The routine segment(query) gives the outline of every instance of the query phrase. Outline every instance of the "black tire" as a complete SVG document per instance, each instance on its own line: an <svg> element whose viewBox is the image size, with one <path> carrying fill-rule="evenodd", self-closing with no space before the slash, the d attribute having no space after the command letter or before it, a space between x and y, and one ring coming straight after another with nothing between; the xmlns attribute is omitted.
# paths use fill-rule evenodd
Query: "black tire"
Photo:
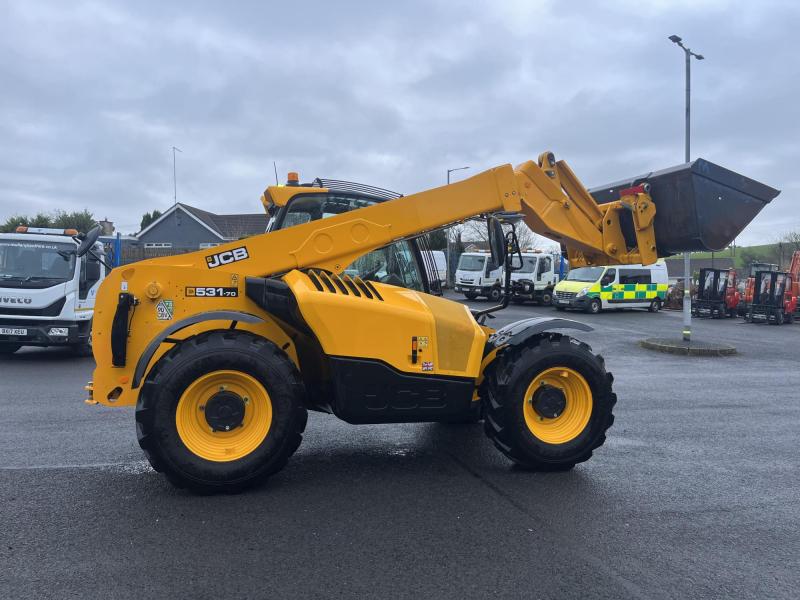
<svg viewBox="0 0 800 600"><path fill-rule="evenodd" d="M464 292L464 296L469 300L475 300L478 296L479 295L475 292Z"/></svg>
<svg viewBox="0 0 800 600"><path fill-rule="evenodd" d="M0 343L0 356L9 356L13 354L21 348L21 344L7 343Z"/></svg>
<svg viewBox="0 0 800 600"><path fill-rule="evenodd" d="M546 291L542 293L540 297L540 301L539 301L541 305L546 306L552 305L553 295L552 297L552 292L548 291Z"/></svg>
<svg viewBox="0 0 800 600"><path fill-rule="evenodd" d="M602 304L600 298L592 298L587 306L586 311L591 314L599 314L602 310Z"/></svg>
<svg viewBox="0 0 800 600"><path fill-rule="evenodd" d="M148 375L137 404L136 415L138 441L153 468L164 473L172 484L200 493L237 492L261 483L284 467L289 458L300 445L307 420L307 413L304 403L305 392L297 370L284 352L271 342L248 332L229 330L218 330L204 333L181 342L163 356ZM240 371L254 378L266 389L272 404L272 421L266 437L252 452L235 461L216 462L202 458L189 450L179 436L176 423L176 410L183 391L200 376L219 370Z"/></svg>
<svg viewBox="0 0 800 600"><path fill-rule="evenodd" d="M492 287L487 295L487 296L490 301L497 302L502 298L502 293L501 289L497 287Z"/></svg>
<svg viewBox="0 0 800 600"><path fill-rule="evenodd" d="M565 471L590 458L594 450L605 443L607 429L614 423L613 408L617 399L612 390L613 376L605 371L603 357L592 353L588 345L564 335L549 333L537 338L532 345L512 348L503 353L490 368L481 391L485 404L484 428L487 435L501 452L518 465L526 469L542 471ZM536 438L526 424L524 414L525 392L535 376L548 368L558 366L568 367L580 373L589 385L593 395L591 415L583 431L574 439L565 443L549 444Z"/></svg>
<svg viewBox="0 0 800 600"><path fill-rule="evenodd" d="M652 313L655 313L660 311L661 307L661 300L657 298L654 298L651 302L649 308L648 306L648 311Z"/></svg>
<svg viewBox="0 0 800 600"><path fill-rule="evenodd" d="M773 324L777 325L781 325L784 324L784 314L782 311L778 311L775 315Z"/></svg>

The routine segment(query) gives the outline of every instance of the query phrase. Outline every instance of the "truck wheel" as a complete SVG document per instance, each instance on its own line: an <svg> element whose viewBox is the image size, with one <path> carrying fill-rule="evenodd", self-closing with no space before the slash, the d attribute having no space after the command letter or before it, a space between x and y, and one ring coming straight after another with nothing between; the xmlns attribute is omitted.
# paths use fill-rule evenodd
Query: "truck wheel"
<svg viewBox="0 0 800 600"><path fill-rule="evenodd" d="M592 314L597 314L601 312L602 308L601 300L598 298L593 298L590 302L586 310Z"/></svg>
<svg viewBox="0 0 800 600"><path fill-rule="evenodd" d="M552 304L552 293L549 291L544 291L541 296L540 299L540 304L544 306L548 306Z"/></svg>
<svg viewBox="0 0 800 600"><path fill-rule="evenodd" d="M8 356L14 353L21 348L21 344L5 343L0 343L0 356Z"/></svg>
<svg viewBox="0 0 800 600"><path fill-rule="evenodd" d="M487 296L490 301L497 302L501 300L502 294L500 288L492 287Z"/></svg>
<svg viewBox="0 0 800 600"><path fill-rule="evenodd" d="M287 356L270 341L247 332L227 330L207 332L179 343L159 360L149 375L140 395L136 410L137 433L138 441L154 469L163 472L174 485L202 493L237 492L262 482L281 469L299 446L307 420L307 413L303 403L304 389L296 369Z"/></svg>
<svg viewBox="0 0 800 600"><path fill-rule="evenodd" d="M469 300L475 300L478 296L478 294L474 292L464 292L464 296Z"/></svg>
<svg viewBox="0 0 800 600"><path fill-rule="evenodd" d="M498 363L491 367L484 384L483 394L486 399L484 424L486 433L500 451L517 464L527 469L543 471L559 471L568 470L591 457L593 451L605 442L605 433L614 421L613 413L616 397L612 390L613 377L605 371L603 358L593 354L587 344L559 334L549 334L539 338L536 344L506 351L497 359Z"/></svg>
<svg viewBox="0 0 800 600"><path fill-rule="evenodd" d="M775 315L774 320L774 324L777 325L782 325L784 322L784 314L782 311L778 311Z"/></svg>
<svg viewBox="0 0 800 600"><path fill-rule="evenodd" d="M648 306L648 311L654 313L659 312L661 307L661 303L660 299L656 298L651 301L649 308Z"/></svg>

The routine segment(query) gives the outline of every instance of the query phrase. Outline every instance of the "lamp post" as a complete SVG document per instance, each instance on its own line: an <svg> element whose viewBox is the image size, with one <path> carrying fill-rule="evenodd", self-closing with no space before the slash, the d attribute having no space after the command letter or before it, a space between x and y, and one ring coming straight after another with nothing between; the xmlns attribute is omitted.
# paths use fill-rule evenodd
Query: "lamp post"
<svg viewBox="0 0 800 600"><path fill-rule="evenodd" d="M177 204L177 193L176 172L176 151L182 153L182 150L172 145L173 161L173 172L174 194L174 204Z"/></svg>
<svg viewBox="0 0 800 600"><path fill-rule="evenodd" d="M685 55L685 78L686 82L685 89L685 163L690 163L690 88L691 58L693 57L698 60L704 60L704 56L694 52L683 44L682 39L676 35L672 35L667 38L682 49ZM683 340L687 342L691 342L691 278L690 251L684 252L684 288L683 311Z"/></svg>
<svg viewBox="0 0 800 600"><path fill-rule="evenodd" d="M449 226L446 231L446 264L447 262L446 271L446 285L450 286L451 282L450 253L450 237L451 229ZM447 185L451 184L450 183L450 174L455 171L465 170L470 168L469 166L465 166L457 168L447 169Z"/></svg>

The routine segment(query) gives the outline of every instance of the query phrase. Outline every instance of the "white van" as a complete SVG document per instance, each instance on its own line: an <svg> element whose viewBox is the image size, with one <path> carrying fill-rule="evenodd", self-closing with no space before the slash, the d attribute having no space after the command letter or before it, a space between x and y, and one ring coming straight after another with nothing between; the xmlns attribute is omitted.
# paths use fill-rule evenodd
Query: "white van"
<svg viewBox="0 0 800 600"><path fill-rule="evenodd" d="M422 250L421 252L429 283L433 289L438 285L440 290L445 285L447 276L447 264L445 252L440 250Z"/></svg>
<svg viewBox="0 0 800 600"><path fill-rule="evenodd" d="M644 308L656 313L665 302L668 285L667 265L662 259L655 263L647 266L640 265L590 266L571 269L566 278L555 286L554 306L559 310L577 309L596 314L605 309Z"/></svg>
<svg viewBox="0 0 800 600"><path fill-rule="evenodd" d="M484 296L494 301L500 301L502 294L503 268L499 266L495 267L491 262L491 258L489 252L466 252L461 254L455 275L455 282L454 291L463 293L467 299L474 299L480 296Z"/></svg>

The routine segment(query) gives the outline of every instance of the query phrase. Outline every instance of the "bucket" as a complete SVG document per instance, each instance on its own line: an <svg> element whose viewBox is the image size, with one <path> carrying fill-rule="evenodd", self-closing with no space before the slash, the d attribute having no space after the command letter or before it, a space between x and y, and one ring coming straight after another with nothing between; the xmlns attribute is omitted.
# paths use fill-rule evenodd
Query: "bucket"
<svg viewBox="0 0 800 600"><path fill-rule="evenodd" d="M667 256L686 251L720 251L727 247L755 217L780 191L701 158L685 164L589 189L598 204L619 200L619 190L643 183L650 183L650 194L657 207L654 224L658 256ZM629 246L636 246L632 217L623 211L621 219L623 232Z"/></svg>

